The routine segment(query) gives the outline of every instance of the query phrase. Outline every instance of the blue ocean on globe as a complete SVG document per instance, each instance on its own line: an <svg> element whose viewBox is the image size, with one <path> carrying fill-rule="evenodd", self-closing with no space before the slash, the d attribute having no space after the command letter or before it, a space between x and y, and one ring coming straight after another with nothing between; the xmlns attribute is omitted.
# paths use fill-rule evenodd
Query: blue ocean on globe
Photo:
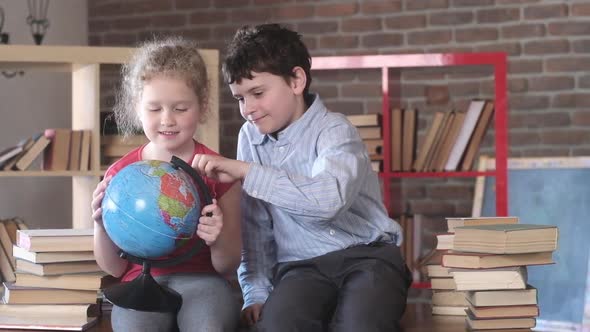
<svg viewBox="0 0 590 332"><path fill-rule="evenodd" d="M182 170L176 168L170 163L162 161L147 160L133 163L120 170L111 180L106 190L102 203L102 214L104 227L111 240L121 249L127 253L142 258L157 258L170 254L177 248L187 243L190 238L194 236L200 215L201 207L198 190L190 176Z"/></svg>

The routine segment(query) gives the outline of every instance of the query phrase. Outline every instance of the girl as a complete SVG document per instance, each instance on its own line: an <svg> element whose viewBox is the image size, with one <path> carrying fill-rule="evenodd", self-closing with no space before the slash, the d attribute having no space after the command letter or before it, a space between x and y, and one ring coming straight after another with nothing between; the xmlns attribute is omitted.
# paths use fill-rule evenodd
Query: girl
<svg viewBox="0 0 590 332"><path fill-rule="evenodd" d="M217 154L192 138L198 125L205 121L208 108L208 83L205 64L194 43L178 38L146 42L136 52L129 63L122 68L122 87L115 109L117 122L124 135L128 135L135 130L142 129L148 139L148 143L132 151L110 166L103 181L99 183L93 194L92 206L94 223L94 249L96 260L104 271L126 282L132 280L141 272L141 266L129 263L118 256L119 248L110 240L103 226L101 205L105 189L113 176L126 165L141 160L155 160L170 161L173 154L191 164L195 154ZM152 274L158 282L175 290L182 295L183 304L175 318L172 313L142 312L114 306L111 317L113 329L117 331L169 331L177 328L181 331L235 331L238 321L239 309L228 283L222 276L234 276L239 263L241 246L239 201L241 189L239 183L229 184L218 183L210 179L205 180L214 199L212 204L203 208L196 234L208 245L186 262L167 268L152 268ZM205 215L212 212L211 218Z"/></svg>

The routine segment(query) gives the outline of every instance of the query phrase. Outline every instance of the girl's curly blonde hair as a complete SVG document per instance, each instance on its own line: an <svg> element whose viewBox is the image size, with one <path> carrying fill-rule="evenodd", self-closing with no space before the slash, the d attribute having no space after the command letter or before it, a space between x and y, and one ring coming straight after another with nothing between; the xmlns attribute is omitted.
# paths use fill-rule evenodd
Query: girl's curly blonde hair
<svg viewBox="0 0 590 332"><path fill-rule="evenodd" d="M205 63L198 50L196 43L180 37L170 37L165 39L148 41L140 45L128 63L124 64L121 71L122 80L120 89L117 95L114 111L115 117L119 131L125 137L142 130L137 110L137 106L142 94L145 82L157 76L162 75L183 79L189 88L193 90L198 99L201 113L200 122L205 122L209 111L209 82Z"/></svg>

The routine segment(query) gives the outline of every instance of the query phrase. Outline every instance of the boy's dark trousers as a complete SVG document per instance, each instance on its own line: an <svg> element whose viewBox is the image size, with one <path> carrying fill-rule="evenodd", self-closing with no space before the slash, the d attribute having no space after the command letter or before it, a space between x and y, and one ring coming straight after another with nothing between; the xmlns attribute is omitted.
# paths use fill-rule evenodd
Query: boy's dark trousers
<svg viewBox="0 0 590 332"><path fill-rule="evenodd" d="M407 268L397 245L382 243L374 243L349 248L329 253L315 258L302 261L282 263L277 265L274 280L274 289L263 307L261 319L257 325L257 330L266 332L289 331L314 332L333 331L338 332L349 331L354 332L399 331L399 321L406 307L407 291L411 283L411 274Z"/></svg>

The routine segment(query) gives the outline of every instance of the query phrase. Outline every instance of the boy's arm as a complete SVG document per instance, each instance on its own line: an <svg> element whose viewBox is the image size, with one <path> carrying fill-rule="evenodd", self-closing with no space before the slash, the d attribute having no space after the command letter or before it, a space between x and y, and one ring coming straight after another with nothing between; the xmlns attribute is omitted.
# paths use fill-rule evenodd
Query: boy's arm
<svg viewBox="0 0 590 332"><path fill-rule="evenodd" d="M243 190L251 196L267 202L281 209L287 213L316 220L329 220L350 206L367 180L367 176L371 173L370 163L366 149L355 128L348 124L341 123L324 129L318 138L316 146L309 148L317 150L317 156L308 174L299 174L286 171L282 168L267 167L256 163L251 163L243 184ZM294 169L297 165L286 165L286 168ZM294 153L307 153L304 151L294 151Z"/></svg>

